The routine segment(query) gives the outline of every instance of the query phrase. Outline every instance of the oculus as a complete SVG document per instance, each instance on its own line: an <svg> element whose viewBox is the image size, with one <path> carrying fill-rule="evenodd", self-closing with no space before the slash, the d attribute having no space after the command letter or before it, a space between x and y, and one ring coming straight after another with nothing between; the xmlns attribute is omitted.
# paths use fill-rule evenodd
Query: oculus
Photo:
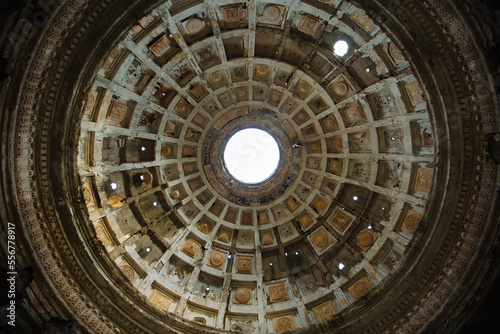
<svg viewBox="0 0 500 334"><path fill-rule="evenodd" d="M239 181L246 184L257 184L265 181L271 177L275 172L280 162L280 151L276 140L267 132L263 130L255 128L248 128L236 132L228 141L225 147L223 157L225 166L230 175Z"/></svg>

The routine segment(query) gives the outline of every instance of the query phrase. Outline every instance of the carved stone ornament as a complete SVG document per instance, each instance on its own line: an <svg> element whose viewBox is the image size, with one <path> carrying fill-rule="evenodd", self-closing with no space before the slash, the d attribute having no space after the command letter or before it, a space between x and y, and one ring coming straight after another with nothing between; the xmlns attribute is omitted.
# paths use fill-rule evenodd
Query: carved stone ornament
<svg viewBox="0 0 500 334"><path fill-rule="evenodd" d="M148 299L156 306L160 309L165 311L169 311L173 301L171 298L156 290L154 290Z"/></svg>
<svg viewBox="0 0 500 334"><path fill-rule="evenodd" d="M475 256L468 248L480 242L488 221L491 205L487 200L492 188L496 185L496 167L482 161L478 163L473 156L471 162L474 172L476 167L481 168L478 183L479 190L474 192L478 200L466 200L467 207L471 212L470 227L464 229L461 241L457 246L453 245L453 252L449 252L451 269L441 281L436 279L426 298L415 296L407 317L399 321L399 316L394 319L382 318L379 322L398 321L397 326L401 332L416 332L440 312L445 304L456 297L456 289L449 288L459 285ZM458 15L450 2L438 0L426 0L421 8L423 15L415 18L415 22L429 20L429 32L443 28L438 34L443 34L452 48L445 45L451 59L463 66L463 73L458 73L459 81L466 74L478 79L470 86L473 96L478 102L470 101L471 107L477 107L477 113L484 121L476 123L471 117L471 126L478 126L478 132L481 136L497 126L495 113L496 107L491 101L491 94L481 93L490 91L487 76L481 59L481 55L465 25L463 18ZM31 87L41 87L46 83L37 72L41 68L51 72L50 51L59 50L57 45L64 41L61 37L73 23L85 34L86 25L80 25L78 18L92 19L85 10L87 3L83 1L68 1L61 4L61 9L55 12L62 14L54 20L49 20L45 29L48 33L40 37L40 46L33 58L32 63L37 65L27 70L26 82L20 91L22 92L18 126L26 124L25 118L37 117L40 124L44 121L42 112L35 116L33 112L37 106L30 98ZM98 309L92 298L100 298L89 295L90 288L79 289L69 283L68 277L58 278L50 288L66 306L68 310L89 332L109 333L121 331L117 328L130 332L137 330L124 318L114 317L116 323L106 318L115 310L110 303ZM56 247L51 253L46 246L52 246L49 242L37 237L48 226L55 226L58 222L51 218L48 225L36 217L37 208L32 205L43 202L36 197L43 194L40 189L38 193L29 193L30 198L18 191L22 205L19 209L22 222L26 222L25 230L33 249L33 257L39 259L42 266L40 270L44 275L53 274L50 268L54 268L59 260ZM16 139L14 155L16 166L27 165L27 172L33 172L32 161L32 145L22 143L28 131L23 129L16 133L20 139ZM69 252L64 256L71 259L62 263L73 269L78 269ZM140 314L140 307L131 303L131 313ZM27 183L26 177L21 175L19 181L19 189ZM434 272L436 278L443 272L442 267L438 266ZM44 165L37 167L37 173L46 173ZM468 68L466 64L476 62L478 69ZM71 58L71 51L63 42L63 49L68 52ZM86 277L82 277L83 284L91 286ZM59 62L52 61L52 67L59 67ZM433 47L434 43L429 39L429 46ZM52 212L46 217L56 217ZM106 2L102 2L103 7L107 6ZM419 306L412 308L415 303Z"/></svg>
<svg viewBox="0 0 500 334"><path fill-rule="evenodd" d="M312 234L311 240L318 251L318 252L322 252L325 249L332 243L332 239L329 236L324 230L320 229L320 230L313 235Z"/></svg>
<svg viewBox="0 0 500 334"><path fill-rule="evenodd" d="M321 24L321 20L316 18L309 15L304 14L300 16L299 22L297 27L299 31L303 32L310 35L314 35L318 29Z"/></svg>
<svg viewBox="0 0 500 334"><path fill-rule="evenodd" d="M351 218L341 211L339 209L334 215L332 219L331 220L332 225L338 229L342 232L345 230L351 221Z"/></svg>
<svg viewBox="0 0 500 334"><path fill-rule="evenodd" d="M338 123L336 119L333 115L330 115L322 120L322 123L326 131L331 131L338 128Z"/></svg>
<svg viewBox="0 0 500 334"><path fill-rule="evenodd" d="M345 110L344 112L348 125L351 126L355 124L355 123L367 121L362 110L360 106L356 105Z"/></svg>
<svg viewBox="0 0 500 334"><path fill-rule="evenodd" d="M369 31L374 28L375 25L372 19L367 15L365 11L358 9L351 15L351 19L359 25L366 31Z"/></svg>
<svg viewBox="0 0 500 334"><path fill-rule="evenodd" d="M103 70L108 71L112 66L115 61L118 57L121 51L115 48L110 53L102 68Z"/></svg>
<svg viewBox="0 0 500 334"><path fill-rule="evenodd" d="M416 183L415 190L427 193L430 191L432 180L433 175L433 171L432 169L428 169L420 168L418 171Z"/></svg>
<svg viewBox="0 0 500 334"><path fill-rule="evenodd" d="M95 231L98 238L102 243L104 247L108 247L110 245L114 244L103 221L101 219L95 227Z"/></svg>
<svg viewBox="0 0 500 334"><path fill-rule="evenodd" d="M312 307L312 311L317 323L320 323L329 319L334 315L337 313L336 309L331 301L329 301L313 308Z"/></svg>
<svg viewBox="0 0 500 334"><path fill-rule="evenodd" d="M406 89L410 98L412 104L415 105L425 103L425 101L422 90L420 87L419 83L416 81L412 81L406 85Z"/></svg>
<svg viewBox="0 0 500 334"><path fill-rule="evenodd" d="M337 98L339 98L343 97L347 94L349 89L347 85L343 82L337 82L332 86L332 90Z"/></svg>
<svg viewBox="0 0 500 334"><path fill-rule="evenodd" d="M417 229L421 220L422 216L422 214L418 212L412 210L408 210L408 211L402 225L401 229L404 231L413 235Z"/></svg>
<svg viewBox="0 0 500 334"><path fill-rule="evenodd" d="M287 317L282 317L274 319L273 320L274 327L276 332L284 332L292 330L296 328L295 322L293 318L293 316L285 316Z"/></svg>
<svg viewBox="0 0 500 334"><path fill-rule="evenodd" d="M290 210L293 211L299 207L299 206L295 199L293 198L289 198L291 199L288 199L286 203Z"/></svg>
<svg viewBox="0 0 500 334"><path fill-rule="evenodd" d="M273 5L267 5L264 9L262 15L262 19L268 22L275 22L279 20L281 16L281 6Z"/></svg>
<svg viewBox="0 0 500 334"><path fill-rule="evenodd" d="M268 216L266 212L260 212L258 215L259 223L261 224L265 224L269 223L269 221Z"/></svg>
<svg viewBox="0 0 500 334"><path fill-rule="evenodd" d="M191 87L190 92L195 99L197 100L201 99L206 92L206 91L201 83L198 82Z"/></svg>
<svg viewBox="0 0 500 334"><path fill-rule="evenodd" d="M238 23L242 21L243 13L243 6L240 4L236 5L228 6L221 7L222 19L225 22L231 24Z"/></svg>
<svg viewBox="0 0 500 334"><path fill-rule="evenodd" d="M187 20L185 24L185 27L186 31L189 35L193 35L198 33L202 31L205 25L205 23L200 19L196 18L192 18L188 20Z"/></svg>
<svg viewBox="0 0 500 334"><path fill-rule="evenodd" d="M147 28L154 20L154 16L150 14L143 17L138 21L141 27L143 28Z"/></svg>
<svg viewBox="0 0 500 334"><path fill-rule="evenodd" d="M92 115L91 114L95 105L95 103L97 99L97 91L93 90L91 91L90 91L87 97L86 104L85 102L84 114L88 115Z"/></svg>
<svg viewBox="0 0 500 334"><path fill-rule="evenodd" d="M388 46L388 52L389 54L392 58L395 64L398 65L402 63L406 62L406 60L403 54L399 48L393 43L389 43Z"/></svg>
<svg viewBox="0 0 500 334"><path fill-rule="evenodd" d="M119 266L119 268L122 272L127 278L131 283L133 283L137 280L138 276L138 275L134 269L126 262L122 262Z"/></svg>
<svg viewBox="0 0 500 334"><path fill-rule="evenodd" d="M207 120L206 118L199 113L197 113L193 119L193 122L198 125L202 127L206 124Z"/></svg>
<svg viewBox="0 0 500 334"><path fill-rule="evenodd" d="M225 243L229 243L229 242L231 238L231 232L228 230L222 229L219 233L217 240L222 242Z"/></svg>
<svg viewBox="0 0 500 334"><path fill-rule="evenodd" d="M222 71L217 71L213 73L212 72L209 76L209 79L212 84L216 84L220 83L223 79L224 78L222 73L220 72Z"/></svg>
<svg viewBox="0 0 500 334"><path fill-rule="evenodd" d="M305 95L309 93L312 87L310 84L305 81L300 81L300 82L297 86L297 90L300 94Z"/></svg>
<svg viewBox="0 0 500 334"><path fill-rule="evenodd" d="M320 213L321 213L328 208L328 203L324 200L320 198L318 198L313 204L314 209L318 210L316 211Z"/></svg>
<svg viewBox="0 0 500 334"><path fill-rule="evenodd" d="M377 237L374 233L370 231L365 229L360 232L357 237L357 242L360 247L365 251L369 249L375 241Z"/></svg>
<svg viewBox="0 0 500 334"><path fill-rule="evenodd" d="M183 100L180 100L177 104L175 108L176 111L180 116L185 117L189 110L189 104Z"/></svg>
<svg viewBox="0 0 500 334"><path fill-rule="evenodd" d="M329 166L329 170L334 173L339 174L343 173L342 172L343 161L341 160L330 160Z"/></svg>
<svg viewBox="0 0 500 334"><path fill-rule="evenodd" d="M177 189L173 190L170 194L174 199L178 199L180 198L182 194L181 194L180 190Z"/></svg>
<svg viewBox="0 0 500 334"><path fill-rule="evenodd" d="M119 122L123 122L125 119L128 108L128 106L126 102L120 101L116 99L113 99L110 106L107 116L108 119L113 120Z"/></svg>
<svg viewBox="0 0 500 334"><path fill-rule="evenodd" d="M181 250L183 252L187 255L193 258L197 255L198 252L201 247L201 244L198 242L190 238L186 241Z"/></svg>
<svg viewBox="0 0 500 334"><path fill-rule="evenodd" d="M211 228L211 224L207 221L201 221L199 225L198 226L198 231L199 229L202 233L207 234L210 232Z"/></svg>
<svg viewBox="0 0 500 334"><path fill-rule="evenodd" d="M165 157L167 157L171 155L173 151L172 145L167 144L163 144L161 148L161 155Z"/></svg>
<svg viewBox="0 0 500 334"><path fill-rule="evenodd" d="M305 230L314 223L314 221L312 217L306 212L305 212L302 214L297 218L303 230Z"/></svg>
<svg viewBox="0 0 500 334"><path fill-rule="evenodd" d="M369 292L373 287L371 283L369 281L366 276L363 276L362 278L358 280L358 281L348 288L348 290L356 301L359 299Z"/></svg>
<svg viewBox="0 0 500 334"><path fill-rule="evenodd" d="M224 253L213 250L210 256L208 265L214 268L218 269L222 269L225 260L225 256L226 257Z"/></svg>
<svg viewBox="0 0 500 334"><path fill-rule="evenodd" d="M255 73L255 77L260 78L267 78L267 77L269 73L269 69L267 65L259 64L256 65Z"/></svg>
<svg viewBox="0 0 500 334"><path fill-rule="evenodd" d="M252 258L250 257L246 257L238 256L237 259L236 268L236 272L239 273L248 274L252 274L253 270L252 269Z"/></svg>
<svg viewBox="0 0 500 334"><path fill-rule="evenodd" d="M276 302L285 301L289 299L286 289L285 282L279 283L274 285L270 285L268 288L270 301L272 303Z"/></svg>
<svg viewBox="0 0 500 334"><path fill-rule="evenodd" d="M275 104L275 105L279 104L280 101L283 95L284 94L278 91L273 89L272 91L271 89L271 94L269 100L269 102Z"/></svg>
<svg viewBox="0 0 500 334"><path fill-rule="evenodd" d="M239 304L252 304L252 290L249 288L245 287L241 287L237 289L234 296L235 296L235 302Z"/></svg>
<svg viewBox="0 0 500 334"><path fill-rule="evenodd" d="M171 44L167 36L163 35L160 39L157 40L154 44L149 47L149 49L155 56L159 58L166 54L171 48Z"/></svg>

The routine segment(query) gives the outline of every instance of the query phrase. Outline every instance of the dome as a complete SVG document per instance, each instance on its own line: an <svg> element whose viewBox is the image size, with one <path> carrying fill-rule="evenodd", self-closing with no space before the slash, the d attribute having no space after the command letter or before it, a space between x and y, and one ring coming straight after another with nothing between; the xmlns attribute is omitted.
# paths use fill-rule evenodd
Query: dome
<svg viewBox="0 0 500 334"><path fill-rule="evenodd" d="M387 333L448 332L457 331L472 311L457 305L474 300L463 288L467 285L474 291L496 275L487 264L498 236L498 131L498 102L492 79L496 74L463 13L448 1L342 1L338 0L256 1L97 1L78 0L65 2L46 15L27 58L20 57L12 81L2 89L12 126L2 138L11 138L5 146L8 172L2 183L9 209L1 217L16 226L19 242L17 270L32 278L25 287L26 309L37 316L24 316L27 333L54 325L51 319L70 320L70 328L79 333L279 333ZM245 132L252 134L234 143Z"/></svg>

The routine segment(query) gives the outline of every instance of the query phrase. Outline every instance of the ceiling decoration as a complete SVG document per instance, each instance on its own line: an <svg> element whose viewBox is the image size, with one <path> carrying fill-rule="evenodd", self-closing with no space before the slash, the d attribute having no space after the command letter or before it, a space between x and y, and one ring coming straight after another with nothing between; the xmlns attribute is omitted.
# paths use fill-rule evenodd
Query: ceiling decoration
<svg viewBox="0 0 500 334"><path fill-rule="evenodd" d="M457 53L440 52L440 64L448 57L477 66L461 68L454 85L442 86L447 79L429 70L429 55L412 43L399 23L373 0L361 6L347 1L165 1L130 1L130 10L114 1L99 4L82 0L66 3L37 49L18 107L15 164L20 181L15 185L24 232L43 276L84 331L95 332L226 332L272 333L294 330L298 332L416 332L424 328L461 282L465 269L474 267L473 245L495 225L490 218L497 168L485 154L481 136L497 130L495 101L478 71L485 71L465 31L446 29L432 43ZM245 184L232 177L223 161L224 146L233 134L244 128L259 128L271 134L280 147L280 161L274 175L259 184ZM437 0L416 4L407 0L404 15L419 9L418 25L431 18L441 25L463 25L445 3ZM256 140L241 147L251 158L265 144ZM101 37L95 35L94 18L109 17ZM337 41L347 41L348 49L343 57L333 51ZM470 113L481 115L456 124L453 117ZM472 78L468 93L460 92L461 78ZM84 54L89 64L70 72ZM37 129L27 126L36 118ZM97 45L84 50L91 40ZM69 92L57 89L66 84Z"/></svg>

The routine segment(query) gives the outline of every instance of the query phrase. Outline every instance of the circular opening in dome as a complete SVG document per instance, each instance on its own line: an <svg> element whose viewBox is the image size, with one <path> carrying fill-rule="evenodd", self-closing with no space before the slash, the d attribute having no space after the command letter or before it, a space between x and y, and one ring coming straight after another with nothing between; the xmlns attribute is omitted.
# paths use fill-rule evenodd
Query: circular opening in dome
<svg viewBox="0 0 500 334"><path fill-rule="evenodd" d="M254 128L248 128L236 132L228 141L224 150L224 162L227 169L231 176L240 181L247 184L255 184L260 183L270 178L274 173L279 165L280 157L280 151L277 143L273 136L266 131Z"/></svg>
<svg viewBox="0 0 500 334"><path fill-rule="evenodd" d="M347 42L343 40L339 40L341 41L337 41L334 45L334 53L339 56L342 57L348 52L349 46Z"/></svg>

